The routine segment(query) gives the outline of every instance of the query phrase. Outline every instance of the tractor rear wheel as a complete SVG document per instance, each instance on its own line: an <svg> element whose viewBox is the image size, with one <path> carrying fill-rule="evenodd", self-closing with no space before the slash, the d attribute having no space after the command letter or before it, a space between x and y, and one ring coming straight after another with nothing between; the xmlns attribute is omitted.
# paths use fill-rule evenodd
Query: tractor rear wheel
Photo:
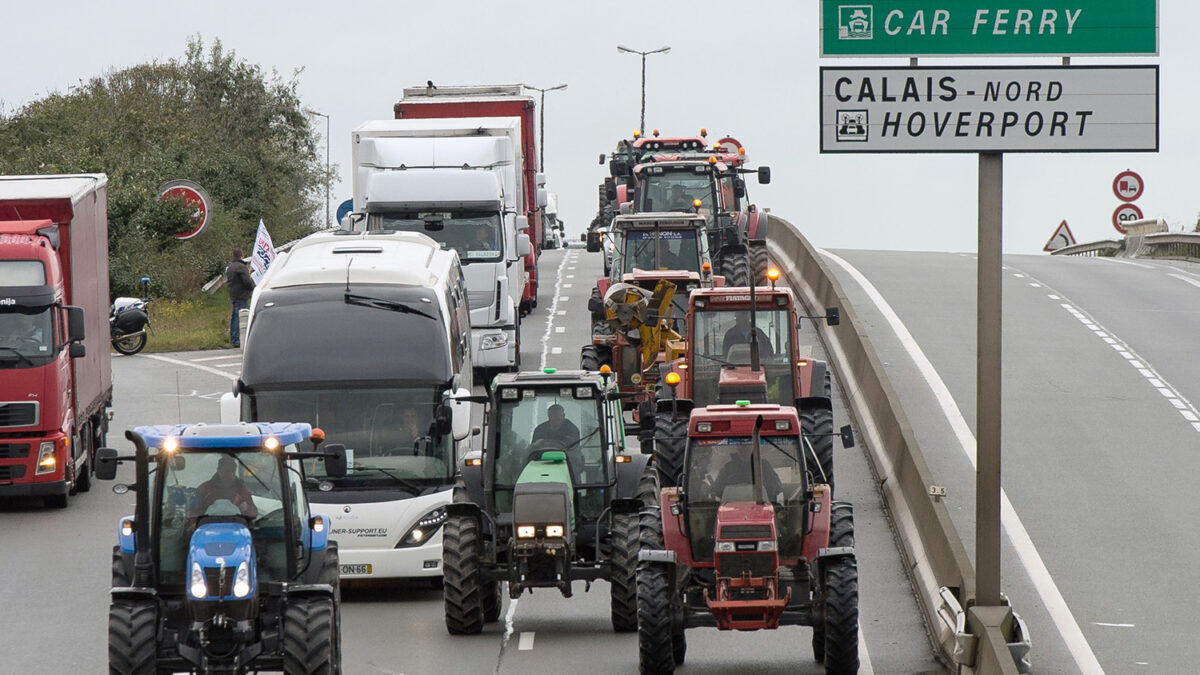
<svg viewBox="0 0 1200 675"><path fill-rule="evenodd" d="M309 597L290 600L284 610L283 621L283 672L287 675L329 675L336 672L334 653L334 603L332 598Z"/></svg>
<svg viewBox="0 0 1200 675"><path fill-rule="evenodd" d="M110 675L155 675L157 670L157 653L156 634L158 619L156 603L152 601L129 599L116 599L110 604L108 646L109 670Z"/></svg>
<svg viewBox="0 0 1200 675"><path fill-rule="evenodd" d="M635 498L642 502L643 507L654 506L659 505L659 493L658 476L653 466L647 464L639 481L636 493Z"/></svg>
<svg viewBox="0 0 1200 675"><path fill-rule="evenodd" d="M592 344L582 346L580 354L580 368L585 371L592 372L597 372L601 366L597 346Z"/></svg>
<svg viewBox="0 0 1200 675"><path fill-rule="evenodd" d="M502 608L502 601L500 584L499 580L482 584L482 602L483 620L487 623L493 622L498 620L500 616Z"/></svg>
<svg viewBox="0 0 1200 675"><path fill-rule="evenodd" d="M751 264L750 271L756 285L768 285L767 272L769 264L768 256L765 242L750 242L747 247L750 256Z"/></svg>
<svg viewBox="0 0 1200 675"><path fill-rule="evenodd" d="M473 517L451 516L445 522L443 533L443 565L445 622L449 633L454 635L477 634L481 632L484 620L483 599L479 571L479 524Z"/></svg>
<svg viewBox="0 0 1200 675"><path fill-rule="evenodd" d="M130 570L128 570L125 561L125 557L122 552L119 545L113 547L112 578L112 588L122 588L130 586Z"/></svg>
<svg viewBox="0 0 1200 675"><path fill-rule="evenodd" d="M809 408L800 411L799 415L802 432L817 435L804 437L812 448L813 453L805 452L804 457L806 470L811 474L816 482L824 482L830 486L831 494L834 486L833 425L832 412L824 408Z"/></svg>
<svg viewBox="0 0 1200 675"><path fill-rule="evenodd" d="M605 320L605 313L603 310L603 297L600 292L598 287L593 287L589 300L588 305L593 322ZM601 307L600 311L596 311L592 308L597 306Z"/></svg>
<svg viewBox="0 0 1200 675"><path fill-rule="evenodd" d="M613 523L611 535L610 576L610 605L612 626L615 632L632 632L638 628L637 581L637 562L639 546L639 522L637 514L618 514L613 516Z"/></svg>
<svg viewBox="0 0 1200 675"><path fill-rule="evenodd" d="M659 485L666 487L678 486L682 473L687 432L687 417L675 417L666 413L655 415L654 452L655 462L659 476Z"/></svg>
<svg viewBox="0 0 1200 675"><path fill-rule="evenodd" d="M751 277L749 263L745 254L739 251L720 255L721 265L720 263L721 273L725 278L725 285L731 287L742 287L749 286Z"/></svg>

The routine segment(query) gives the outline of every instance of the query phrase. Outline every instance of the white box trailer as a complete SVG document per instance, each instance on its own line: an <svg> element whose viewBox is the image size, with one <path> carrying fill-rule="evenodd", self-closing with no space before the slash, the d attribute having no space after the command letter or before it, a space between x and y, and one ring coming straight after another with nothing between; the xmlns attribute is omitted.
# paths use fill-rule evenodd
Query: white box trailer
<svg viewBox="0 0 1200 675"><path fill-rule="evenodd" d="M354 215L349 217L351 230L423 232L444 247L458 251L466 279L471 320L472 359L476 368L516 370L519 364L519 305L527 278L524 260L530 249L527 218L520 212L522 203L520 119L515 117L378 120L366 122L352 132Z"/></svg>

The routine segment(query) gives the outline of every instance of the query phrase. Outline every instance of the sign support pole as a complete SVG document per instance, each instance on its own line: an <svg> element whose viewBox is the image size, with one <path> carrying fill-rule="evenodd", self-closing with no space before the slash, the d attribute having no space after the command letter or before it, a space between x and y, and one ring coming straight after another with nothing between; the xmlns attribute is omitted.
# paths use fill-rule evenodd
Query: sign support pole
<svg viewBox="0 0 1200 675"><path fill-rule="evenodd" d="M1001 450L1002 336L1002 240L1003 153L995 152L979 153L978 173L977 343L976 460L976 603L980 606L1001 606Z"/></svg>

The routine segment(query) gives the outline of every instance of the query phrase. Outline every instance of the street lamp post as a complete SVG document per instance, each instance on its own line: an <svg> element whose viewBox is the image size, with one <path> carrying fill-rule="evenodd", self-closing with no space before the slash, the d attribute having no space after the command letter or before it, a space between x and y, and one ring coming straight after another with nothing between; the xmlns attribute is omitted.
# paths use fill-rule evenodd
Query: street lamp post
<svg viewBox="0 0 1200 675"><path fill-rule="evenodd" d="M645 133L645 92L646 70L646 56L651 54L664 53L668 53L671 49L668 45L655 50L647 51L634 50L624 46L617 45L618 52L625 52L641 55L642 76L641 81L641 111L639 131Z"/></svg>
<svg viewBox="0 0 1200 675"><path fill-rule="evenodd" d="M521 85L528 89L540 92L539 117L539 170L545 173L544 160L544 120L545 98L545 92L565 89L568 85L566 83L547 88L541 88L526 84Z"/></svg>
<svg viewBox="0 0 1200 675"><path fill-rule="evenodd" d="M330 214L330 186L331 178L330 171L331 167L330 162L330 119L329 115L310 109L304 109L309 114L322 117L326 120L326 131L325 138L327 167L326 168L325 182L326 190L326 206L325 210L326 229L331 229Z"/></svg>

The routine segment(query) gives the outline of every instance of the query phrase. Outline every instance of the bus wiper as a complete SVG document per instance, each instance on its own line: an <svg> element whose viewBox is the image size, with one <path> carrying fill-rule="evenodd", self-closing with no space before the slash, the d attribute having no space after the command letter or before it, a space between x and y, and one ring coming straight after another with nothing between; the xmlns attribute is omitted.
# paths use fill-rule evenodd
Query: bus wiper
<svg viewBox="0 0 1200 675"><path fill-rule="evenodd" d="M344 300L346 304L419 315L437 321L436 317L428 313L400 302L349 293L345 293Z"/></svg>
<svg viewBox="0 0 1200 675"><path fill-rule="evenodd" d="M356 464L352 467L354 472L363 471L376 471L385 475L399 484L414 495L420 495L423 489L407 479L402 478L383 468L375 466L368 466Z"/></svg>
<svg viewBox="0 0 1200 675"><path fill-rule="evenodd" d="M15 355L17 359L32 367L34 364L30 358L26 355L15 348L7 346L0 346L0 349L11 351Z"/></svg>

